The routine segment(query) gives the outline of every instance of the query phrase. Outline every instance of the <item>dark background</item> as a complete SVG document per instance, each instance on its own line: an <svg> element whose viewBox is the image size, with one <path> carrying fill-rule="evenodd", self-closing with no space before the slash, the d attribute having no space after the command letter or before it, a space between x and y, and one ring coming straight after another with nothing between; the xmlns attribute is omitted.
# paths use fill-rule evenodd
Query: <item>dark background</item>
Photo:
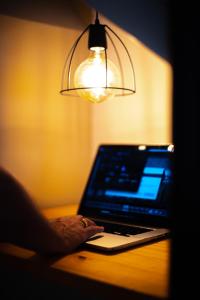
<svg viewBox="0 0 200 300"><path fill-rule="evenodd" d="M172 223L172 239L171 262L171 294L173 299L197 299L199 294L199 264L200 248L199 244L200 230L200 226L199 222L200 218L199 173L199 153L198 144L199 136L198 132L199 124L199 95L198 91L199 85L199 45L200 41L199 28L199 19L197 3L193 1L171 1L170 13L171 21L171 47L174 72L173 117L174 126L173 127L174 141L176 149L174 170L175 176L174 197L172 203L172 212L173 216Z"/></svg>

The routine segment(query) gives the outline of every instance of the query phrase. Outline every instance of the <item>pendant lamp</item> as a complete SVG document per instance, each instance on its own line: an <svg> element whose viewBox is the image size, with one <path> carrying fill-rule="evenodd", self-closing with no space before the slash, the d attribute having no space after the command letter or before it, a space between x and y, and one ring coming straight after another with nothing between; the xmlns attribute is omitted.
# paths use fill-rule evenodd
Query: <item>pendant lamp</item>
<svg viewBox="0 0 200 300"><path fill-rule="evenodd" d="M95 23L87 26L74 43L67 57L64 67L62 77L61 89L60 94L68 96L78 96L93 103L99 103L117 96L124 96L134 94L136 91L136 86L135 73L131 56L129 53L127 48L121 38L107 25L100 24L98 16L98 12L96 12L96 16Z"/></svg>

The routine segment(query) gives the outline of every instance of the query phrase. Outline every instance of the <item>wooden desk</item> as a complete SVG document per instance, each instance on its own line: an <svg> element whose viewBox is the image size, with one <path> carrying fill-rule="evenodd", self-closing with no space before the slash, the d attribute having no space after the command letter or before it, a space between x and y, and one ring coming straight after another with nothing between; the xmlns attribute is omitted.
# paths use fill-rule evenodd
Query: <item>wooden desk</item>
<svg viewBox="0 0 200 300"><path fill-rule="evenodd" d="M11 265L21 269L26 270L44 278L50 280L64 284L73 288L77 288L87 295L96 292L103 300L110 299L133 299L168 299L168 280L169 258L169 240L164 240L136 248L127 250L116 254L104 254L81 248L72 254L63 257L55 258L45 258L38 255L34 252L8 244L0 244L0 263L8 266ZM76 213L76 205L47 209L44 211L44 215L50 218L66 215L70 215Z"/></svg>

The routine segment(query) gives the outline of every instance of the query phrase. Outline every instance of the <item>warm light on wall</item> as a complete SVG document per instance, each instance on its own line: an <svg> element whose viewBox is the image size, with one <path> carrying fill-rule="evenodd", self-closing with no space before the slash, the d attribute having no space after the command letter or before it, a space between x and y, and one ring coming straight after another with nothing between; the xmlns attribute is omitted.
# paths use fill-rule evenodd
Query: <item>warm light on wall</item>
<svg viewBox="0 0 200 300"><path fill-rule="evenodd" d="M121 39L109 26L100 24L98 17L98 13L96 13L96 17L95 24L90 24L81 34L75 42L67 58L64 69L63 74L61 92L62 95L73 95L74 91L79 96L94 103L98 103L112 98L115 96L123 96L132 94L136 92L135 73L131 57L125 45ZM89 33L88 42L88 46L89 56L80 63L77 68L73 64L73 58L76 62L77 47L82 38L87 32ZM126 71L124 70L119 53L118 47L115 43L114 38L119 44L127 58ZM113 60L108 58L108 40L114 50L116 58L116 64ZM130 69L131 79L129 77L129 84L127 83L126 78L127 69Z"/></svg>
<svg viewBox="0 0 200 300"><path fill-rule="evenodd" d="M71 45L82 28L82 24L76 16L67 11L67 17L75 28L65 28L13 17L0 15L1 40L0 47L0 97L0 165L16 177L23 185L40 207L46 207L64 205L71 203L77 203L81 196L90 167L90 151L91 105L85 101L65 101L66 99L58 94L60 83L60 75L63 65L63 57L66 51L66 45L63 41L67 35Z"/></svg>

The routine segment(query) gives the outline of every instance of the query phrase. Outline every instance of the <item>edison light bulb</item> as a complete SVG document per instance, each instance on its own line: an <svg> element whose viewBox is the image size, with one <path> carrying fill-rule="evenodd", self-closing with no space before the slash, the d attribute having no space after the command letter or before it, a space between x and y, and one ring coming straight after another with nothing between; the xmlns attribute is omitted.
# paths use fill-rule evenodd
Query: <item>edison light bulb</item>
<svg viewBox="0 0 200 300"><path fill-rule="evenodd" d="M111 88L119 86L119 72L114 63L107 59L107 86L106 83L106 67L105 54L103 49L99 47L93 47L88 58L81 63L75 72L74 78L74 82L75 88L81 88L77 90L79 96L94 103L99 103L113 97L116 90Z"/></svg>

